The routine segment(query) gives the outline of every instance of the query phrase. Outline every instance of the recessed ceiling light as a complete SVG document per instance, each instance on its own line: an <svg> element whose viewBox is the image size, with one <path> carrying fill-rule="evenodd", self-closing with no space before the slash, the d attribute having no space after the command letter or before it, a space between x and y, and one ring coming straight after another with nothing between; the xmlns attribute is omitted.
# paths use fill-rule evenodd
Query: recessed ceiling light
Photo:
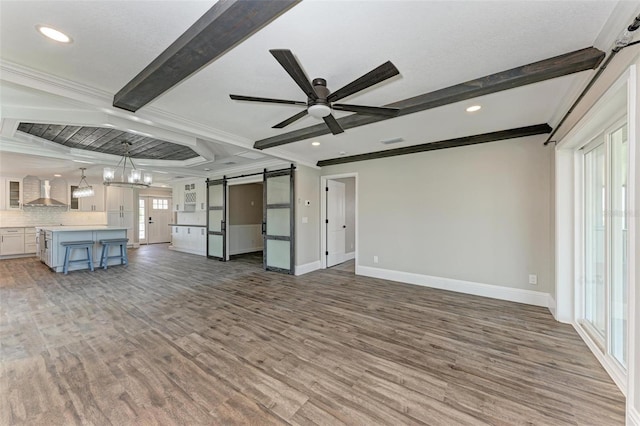
<svg viewBox="0 0 640 426"><path fill-rule="evenodd" d="M479 111L482 107L479 105L474 105L467 108L466 109L467 112L474 112Z"/></svg>
<svg viewBox="0 0 640 426"><path fill-rule="evenodd" d="M206 171L210 171L212 169L208 168L205 168L202 170Z"/></svg>
<svg viewBox="0 0 640 426"><path fill-rule="evenodd" d="M313 144L311 145L316 146L320 146L320 142L316 141L315 141L311 143Z"/></svg>
<svg viewBox="0 0 640 426"><path fill-rule="evenodd" d="M346 155L346 152L345 151L341 151L340 153L339 151L339 155L344 156L342 155Z"/></svg>
<svg viewBox="0 0 640 426"><path fill-rule="evenodd" d="M60 177L63 175L59 174L55 174L52 176L56 177Z"/></svg>
<svg viewBox="0 0 640 426"><path fill-rule="evenodd" d="M71 43L72 39L65 34L57 30L47 26L39 25L35 27L41 34L55 41L63 43Z"/></svg>

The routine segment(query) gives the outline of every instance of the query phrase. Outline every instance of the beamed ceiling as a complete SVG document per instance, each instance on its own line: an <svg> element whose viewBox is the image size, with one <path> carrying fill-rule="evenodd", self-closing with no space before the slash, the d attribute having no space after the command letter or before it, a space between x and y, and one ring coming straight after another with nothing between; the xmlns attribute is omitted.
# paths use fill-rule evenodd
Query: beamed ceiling
<svg viewBox="0 0 640 426"><path fill-rule="evenodd" d="M11 162L1 161L3 167L13 168L19 155L57 156L57 161L80 160L83 151L122 155L121 140L130 140L132 156L155 161L154 168L164 172L167 180L177 176L213 176L290 161L311 165L326 165L367 160L377 156L408 155L443 148L463 149L464 145L524 137L541 145L586 85L620 33L640 11L639 3L602 0L536 2L490 1L259 1L249 0L207 1L119 2L116 9L111 1L5 1L0 2L1 91L2 120L0 152L12 152ZM356 87L340 100L341 104L399 108L397 118L356 114L336 108L331 113L345 132L333 135L325 123L304 113L309 92L306 82L316 78L326 79L328 90L334 92L343 87ZM33 29L44 22L72 36L73 43L63 45L44 38ZM363 76L390 60L398 71L370 85ZM230 99L230 94L296 102L270 103ZM53 141L69 151L62 154L37 141ZM301 117L280 129L273 125L294 116ZM464 109L475 104L483 106L479 112L467 113ZM390 147L385 140L400 140Z"/></svg>
<svg viewBox="0 0 640 426"><path fill-rule="evenodd" d="M146 136L109 128L82 126L71 126L36 123L20 123L17 130L35 136L69 147L108 154L119 155L124 155L123 143L129 143L129 153L132 158L167 160L186 160L199 156L191 148L181 145L160 140Z"/></svg>

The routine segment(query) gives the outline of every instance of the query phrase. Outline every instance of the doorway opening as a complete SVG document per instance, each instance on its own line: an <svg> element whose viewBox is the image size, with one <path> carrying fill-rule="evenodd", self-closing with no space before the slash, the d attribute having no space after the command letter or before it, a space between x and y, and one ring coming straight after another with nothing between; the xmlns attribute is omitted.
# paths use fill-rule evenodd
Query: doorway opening
<svg viewBox="0 0 640 426"><path fill-rule="evenodd" d="M327 176L321 178L322 201L321 206L321 242L321 263L323 268L333 268L355 273L357 261L357 173Z"/></svg>
<svg viewBox="0 0 640 426"><path fill-rule="evenodd" d="M262 267L263 263L263 238L262 233L263 211L263 184L262 180L248 183L244 182L229 185L228 196L228 220L229 224L227 236L228 240L228 261L240 261Z"/></svg>

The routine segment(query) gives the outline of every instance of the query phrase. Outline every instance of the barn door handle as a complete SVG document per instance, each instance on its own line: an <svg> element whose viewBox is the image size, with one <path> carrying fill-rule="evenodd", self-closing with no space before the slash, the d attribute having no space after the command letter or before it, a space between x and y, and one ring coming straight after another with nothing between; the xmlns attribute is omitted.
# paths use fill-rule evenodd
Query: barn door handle
<svg viewBox="0 0 640 426"><path fill-rule="evenodd" d="M261 231L262 234L266 234L266 223L264 222L262 222L262 226Z"/></svg>

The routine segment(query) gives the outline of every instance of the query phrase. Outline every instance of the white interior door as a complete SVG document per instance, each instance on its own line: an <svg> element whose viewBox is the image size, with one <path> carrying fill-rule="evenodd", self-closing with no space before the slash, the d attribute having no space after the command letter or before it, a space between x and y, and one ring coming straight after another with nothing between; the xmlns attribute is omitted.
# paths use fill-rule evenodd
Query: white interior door
<svg viewBox="0 0 640 426"><path fill-rule="evenodd" d="M345 258L346 215L345 184L332 180L328 180L326 189L327 223L327 234L327 254L327 268L343 262Z"/></svg>

